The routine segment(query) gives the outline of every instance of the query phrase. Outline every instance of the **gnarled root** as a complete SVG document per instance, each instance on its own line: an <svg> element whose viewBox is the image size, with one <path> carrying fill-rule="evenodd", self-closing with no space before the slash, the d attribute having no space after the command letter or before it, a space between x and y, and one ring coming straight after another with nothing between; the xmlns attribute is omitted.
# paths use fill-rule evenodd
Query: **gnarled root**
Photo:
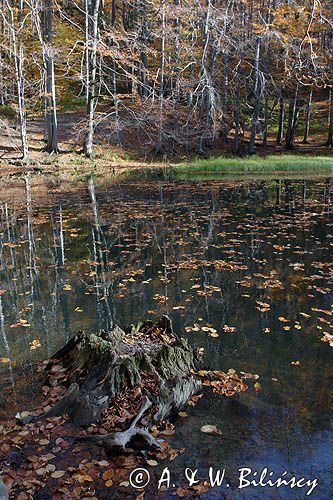
<svg viewBox="0 0 333 500"><path fill-rule="evenodd" d="M76 440L83 441L88 441L96 443L103 443L109 450L115 447L119 447L125 449L127 445L134 437L138 436L144 439L148 445L161 449L161 445L148 430L149 429L137 427L137 424L141 419L146 411L153 405L147 396L143 399L141 407L136 417L128 429L122 432L117 432L104 435L91 435L79 437Z"/></svg>

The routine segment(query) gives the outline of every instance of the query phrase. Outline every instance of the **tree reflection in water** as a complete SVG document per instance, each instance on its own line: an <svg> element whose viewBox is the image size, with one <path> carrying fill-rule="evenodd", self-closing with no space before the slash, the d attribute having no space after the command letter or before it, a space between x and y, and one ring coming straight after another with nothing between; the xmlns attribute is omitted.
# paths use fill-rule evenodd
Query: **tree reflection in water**
<svg viewBox="0 0 333 500"><path fill-rule="evenodd" d="M22 369L32 389L36 362L50 356L79 329L92 330L108 328L115 322L123 325L167 312L173 318L176 330L189 338L192 344L205 348L206 361L215 369L233 368L259 374L263 390L257 394L247 393L230 400L207 396L177 424L177 446L186 446L187 453L178 458L175 469L180 471L185 464L204 470L208 465L230 467L230 484L236 481L238 467L249 463L253 466L269 465L271 469L317 475L322 479L321 494L325 495L330 485L333 402L332 383L333 379L332 348L320 340L325 332L332 333L332 257L333 233L331 179L232 181L215 180L203 182L129 178L112 183L91 179L86 183L45 183L28 178L4 182L0 191L1 211L1 241L0 352L5 361L0 365L2 397L1 413L7 398L19 404L31 394L22 381ZM197 436L201 426L208 423L223 429L223 437ZM214 338L200 328L204 325L215 329L220 336ZM237 330L232 333L223 330L224 325L233 325ZM198 331L185 332L185 327L199 325Z"/></svg>

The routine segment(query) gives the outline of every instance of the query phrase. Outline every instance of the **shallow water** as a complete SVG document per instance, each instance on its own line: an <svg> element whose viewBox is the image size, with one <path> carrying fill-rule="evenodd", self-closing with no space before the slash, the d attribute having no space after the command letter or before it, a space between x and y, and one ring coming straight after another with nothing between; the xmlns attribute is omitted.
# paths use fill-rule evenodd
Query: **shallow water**
<svg viewBox="0 0 333 500"><path fill-rule="evenodd" d="M212 369L231 369L259 374L262 390L257 393L252 390L229 400L207 395L183 418L178 418L173 443L175 447L186 447L186 452L168 465L175 482L181 485L184 467L198 468L201 479L207 477L207 467L225 468L229 485L205 494L203 498L304 498L305 490L258 488L237 491L238 468L248 466L260 472L264 466L279 474L285 470L300 477L319 478L320 483L312 498L331 498L332 483L333 351L329 343L320 341L326 332L332 334L333 229L332 192L333 180L326 178L311 180L296 179L187 181L165 180L159 175L144 180L127 178L112 183L101 180L74 183L51 179L44 181L37 178L2 181L0 188L1 247L0 336L0 387L5 399L0 406L1 414L8 413L8 394L18 405L34 392L33 376L37 362L51 355L79 330L91 331L109 327L115 321L121 326L147 318L154 318L166 313L172 317L176 331L187 337L193 345L205 348L205 361ZM199 431L203 424L217 425L222 431L222 436L206 435ZM207 325L220 335L214 338L200 328ZM29 382L22 393L22 368ZM228 332L224 325L235 327L235 332Z"/></svg>

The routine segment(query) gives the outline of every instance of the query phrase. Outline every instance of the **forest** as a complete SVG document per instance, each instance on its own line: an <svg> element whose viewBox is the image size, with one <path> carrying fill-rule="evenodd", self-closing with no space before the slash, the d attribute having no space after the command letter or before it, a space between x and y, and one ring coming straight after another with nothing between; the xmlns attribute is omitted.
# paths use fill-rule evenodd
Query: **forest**
<svg viewBox="0 0 333 500"><path fill-rule="evenodd" d="M206 156L217 153L242 155L298 149L315 154L329 152L333 144L333 7L330 0L130 0L84 0L80 2L61 0L1 0L0 23L0 154L2 163L15 157L27 161L42 152L46 155L75 150L92 159L96 151L96 146L137 156L143 159Z"/></svg>

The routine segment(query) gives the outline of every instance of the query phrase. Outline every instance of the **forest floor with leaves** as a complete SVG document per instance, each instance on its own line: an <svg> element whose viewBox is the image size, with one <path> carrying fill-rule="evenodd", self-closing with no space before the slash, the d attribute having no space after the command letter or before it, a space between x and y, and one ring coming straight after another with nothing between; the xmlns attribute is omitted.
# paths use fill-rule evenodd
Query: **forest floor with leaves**
<svg viewBox="0 0 333 500"><path fill-rule="evenodd" d="M83 108L75 111L59 112L58 117L58 133L60 154L50 155L44 151L45 145L43 132L44 128L44 117L39 115L32 116L28 121L28 139L30 150L29 163L23 164L21 160L20 141L19 132L13 120L2 120L0 131L0 160L1 176L17 175L31 171L48 174L55 173L73 177L82 176L93 174L100 176L117 173L127 170L143 168L162 168L198 160L198 154L194 151L187 152L181 148L172 154L154 155L154 130L146 134L132 123L128 123L119 133L115 133L107 123L102 123L97 130L95 136L94 158L88 160L82 152L85 126L85 112ZM332 156L332 148L325 147L326 133L316 133L311 136L308 144L302 144L302 134L297 137L292 155L317 156ZM256 158L258 158L258 172L263 168L259 159L272 155L284 156L286 152L283 146L276 146L274 134L269 134L267 146L263 146L258 135ZM233 132L231 131L228 144L224 145L216 144L209 152L209 157L223 157L230 158L235 157L233 150ZM246 142L249 138L245 135L244 140L242 161L246 161ZM103 107L99 112L103 115Z"/></svg>

